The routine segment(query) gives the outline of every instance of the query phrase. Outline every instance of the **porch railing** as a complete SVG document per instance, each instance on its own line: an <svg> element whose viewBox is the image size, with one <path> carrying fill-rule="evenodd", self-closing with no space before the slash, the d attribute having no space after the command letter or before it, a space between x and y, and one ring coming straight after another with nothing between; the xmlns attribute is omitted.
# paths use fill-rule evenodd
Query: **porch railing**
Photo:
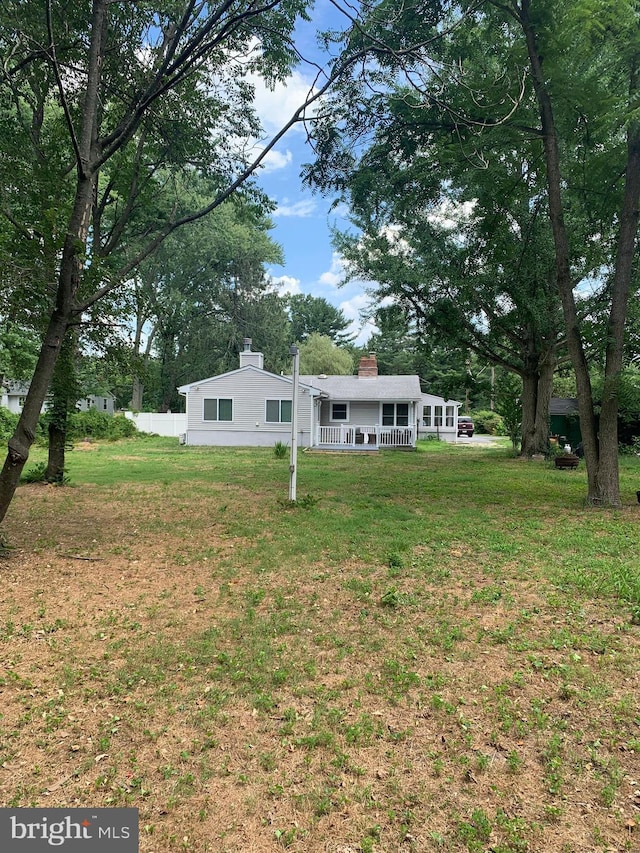
<svg viewBox="0 0 640 853"><path fill-rule="evenodd" d="M414 427L390 427L375 425L346 425L318 426L318 445L323 446L367 448L367 446L379 447L411 447L414 443Z"/></svg>

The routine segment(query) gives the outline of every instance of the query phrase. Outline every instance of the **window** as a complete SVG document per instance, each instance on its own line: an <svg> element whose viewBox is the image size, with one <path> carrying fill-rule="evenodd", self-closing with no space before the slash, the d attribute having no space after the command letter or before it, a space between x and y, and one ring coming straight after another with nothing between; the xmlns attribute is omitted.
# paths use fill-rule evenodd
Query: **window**
<svg viewBox="0 0 640 853"><path fill-rule="evenodd" d="M440 404L434 407L435 412L434 419L434 426L439 427L443 426L443 408Z"/></svg>
<svg viewBox="0 0 640 853"><path fill-rule="evenodd" d="M266 400L266 422L273 423L291 423L292 417L292 400Z"/></svg>
<svg viewBox="0 0 640 853"><path fill-rule="evenodd" d="M409 403L384 403L382 410L382 426L408 426L409 422Z"/></svg>
<svg viewBox="0 0 640 853"><path fill-rule="evenodd" d="M233 408L231 399L212 399L203 399L203 420L208 421L232 421L232 412Z"/></svg>
<svg viewBox="0 0 640 853"><path fill-rule="evenodd" d="M103 398L103 409L104 411L108 411L108 402L107 398Z"/></svg>
<svg viewBox="0 0 640 853"><path fill-rule="evenodd" d="M432 406L423 406L423 426L427 427L431 427L432 423Z"/></svg>
<svg viewBox="0 0 640 853"><path fill-rule="evenodd" d="M24 406L26 401L26 396L20 396L18 400L18 405L21 410Z"/></svg>
<svg viewBox="0 0 640 853"><path fill-rule="evenodd" d="M446 427L454 427L454 406L447 406L445 411L446 415Z"/></svg>
<svg viewBox="0 0 640 853"><path fill-rule="evenodd" d="M332 403L331 412L331 421L348 421L348 403Z"/></svg>

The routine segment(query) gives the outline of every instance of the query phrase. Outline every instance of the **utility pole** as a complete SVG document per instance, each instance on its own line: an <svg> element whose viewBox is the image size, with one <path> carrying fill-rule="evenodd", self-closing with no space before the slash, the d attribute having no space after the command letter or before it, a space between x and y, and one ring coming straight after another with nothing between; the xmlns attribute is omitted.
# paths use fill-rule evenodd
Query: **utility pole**
<svg viewBox="0 0 640 853"><path fill-rule="evenodd" d="M299 375L299 349L295 346L290 346L290 354L293 359L293 374L291 428L290 476L289 496L289 500L295 502L296 498L297 474L297 452L298 430L298 397Z"/></svg>

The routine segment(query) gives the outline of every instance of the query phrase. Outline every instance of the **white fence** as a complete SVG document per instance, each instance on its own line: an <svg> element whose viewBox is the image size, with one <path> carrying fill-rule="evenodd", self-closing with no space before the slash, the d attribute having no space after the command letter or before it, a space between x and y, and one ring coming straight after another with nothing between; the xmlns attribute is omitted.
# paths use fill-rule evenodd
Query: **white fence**
<svg viewBox="0 0 640 853"><path fill-rule="evenodd" d="M187 418L186 413L154 413L144 412L136 413L128 411L124 413L126 417L134 422L140 432L151 433L163 436L177 437L186 431L187 427Z"/></svg>

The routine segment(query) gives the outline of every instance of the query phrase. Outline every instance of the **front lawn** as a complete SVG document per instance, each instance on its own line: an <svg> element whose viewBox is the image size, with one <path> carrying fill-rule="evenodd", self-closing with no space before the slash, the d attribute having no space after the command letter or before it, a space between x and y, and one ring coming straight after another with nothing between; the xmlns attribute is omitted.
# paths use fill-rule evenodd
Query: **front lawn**
<svg viewBox="0 0 640 853"><path fill-rule="evenodd" d="M585 470L557 471L549 464L515 460L505 448L454 447L424 441L416 452L385 452L374 456L299 454L298 505L288 504L288 464L269 449L182 448L172 439L137 439L112 443L82 442L68 455L69 486L20 485L3 529L13 547L2 560L0 795L3 806L136 806L140 811L141 851L329 851L546 851L636 850L640 833L640 710L640 539L638 535L640 459L622 459L623 509L613 512L584 508Z"/></svg>

